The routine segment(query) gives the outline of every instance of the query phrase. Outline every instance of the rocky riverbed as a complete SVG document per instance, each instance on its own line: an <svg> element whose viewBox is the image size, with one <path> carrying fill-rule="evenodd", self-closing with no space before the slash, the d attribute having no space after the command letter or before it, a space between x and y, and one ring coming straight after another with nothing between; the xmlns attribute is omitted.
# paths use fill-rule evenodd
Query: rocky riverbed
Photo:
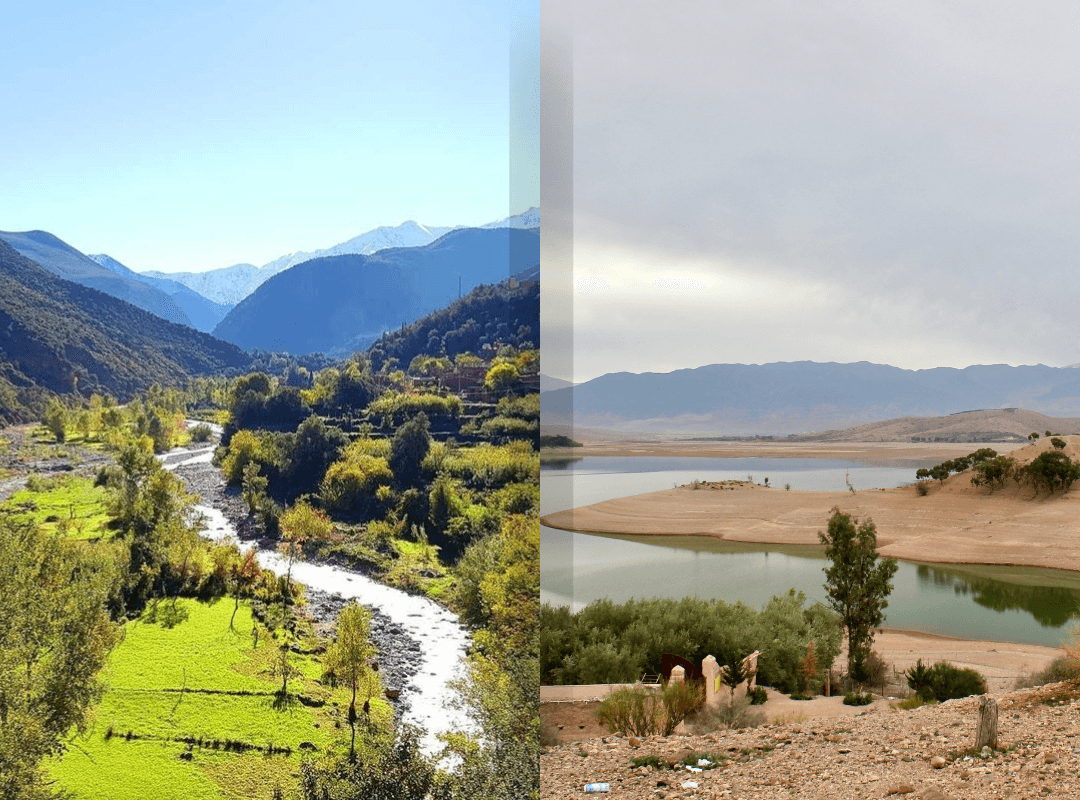
<svg viewBox="0 0 1080 800"><path fill-rule="evenodd" d="M883 708L851 718L811 720L695 736L654 737L641 740L615 735L543 749L541 756L541 798L553 800L582 795L587 782L609 782L608 796L638 800L705 800L709 798L812 798L816 800L840 800L894 796L924 800L997 800L1001 798L1080 797L1080 685L1065 683L996 695L999 711L999 750L972 752L978 716L977 696L907 711ZM690 753L703 754L718 767L703 764L700 772L667 767ZM632 759L653 756L663 767L633 766Z"/></svg>
<svg viewBox="0 0 1080 800"><path fill-rule="evenodd" d="M205 456L212 453L212 447L203 446L171 451L164 464L184 481L190 491L200 496L202 505L211 507L221 512L240 540L257 542L260 547L269 544L261 540L261 531L251 518L239 491L227 485L220 471ZM392 699L398 716L410 707L410 694L417 688L411 685L421 659L421 646L405 629L376 607L369 606L372 613L370 637L376 649L380 676L385 688L401 694ZM349 600L340 593L325 591L309 585L305 593L307 602L305 610L316 624L327 626L334 624L341 609Z"/></svg>
<svg viewBox="0 0 1080 800"><path fill-rule="evenodd" d="M368 576L331 564L297 562L292 565L292 578L307 586L315 620L324 623L335 617L341 606L353 597L373 611L371 638L376 647L381 679L386 687L400 691L396 710L401 718L424 729L420 747L431 756L444 748L437 735L454 730L477 731L453 685L464 677L464 660L470 638L455 614L422 596L413 595L379 583ZM249 517L240 493L226 485L220 471L211 464L213 444L172 451L164 456L162 462L202 498L198 509L208 518L204 536L211 538L238 537L243 545L258 544L260 564L282 575L287 568L283 559L274 549L274 542L260 541L261 532Z"/></svg>

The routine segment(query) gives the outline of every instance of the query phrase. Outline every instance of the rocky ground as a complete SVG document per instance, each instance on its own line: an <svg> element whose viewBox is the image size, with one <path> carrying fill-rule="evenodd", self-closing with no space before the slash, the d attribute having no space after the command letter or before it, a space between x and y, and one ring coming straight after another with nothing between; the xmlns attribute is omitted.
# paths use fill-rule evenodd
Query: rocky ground
<svg viewBox="0 0 1080 800"><path fill-rule="evenodd" d="M587 782L608 782L608 796L637 800L719 798L812 798L819 800L896 796L926 800L995 800L1007 798L1080 797L1080 685L1065 683L996 695L999 711L999 739L997 751L973 751L979 698L973 697L907 711L879 708L851 718L821 719L695 736L654 737L641 740L614 735L546 748L541 753L541 797L552 800L581 795ZM696 772L667 766L692 752L719 765ZM634 766L631 759L654 756L662 767Z"/></svg>

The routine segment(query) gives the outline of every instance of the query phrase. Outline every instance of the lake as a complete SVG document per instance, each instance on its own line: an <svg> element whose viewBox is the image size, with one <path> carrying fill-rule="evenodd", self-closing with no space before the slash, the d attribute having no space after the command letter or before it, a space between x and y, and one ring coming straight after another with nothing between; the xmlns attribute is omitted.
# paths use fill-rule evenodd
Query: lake
<svg viewBox="0 0 1080 800"><path fill-rule="evenodd" d="M543 527L541 535L541 600L578 609L600 597L620 602L637 598L697 596L744 602L759 608L772 596L793 588L805 592L809 600L825 601L822 547L729 543L705 537L594 536ZM921 631L960 638L997 640L1057 646L1080 615L1080 575L1070 571L1030 568L900 562L886 614L886 627ZM901 467L815 459L644 458L586 457L560 467L541 465L542 514L625 496L670 488L696 480L768 480L778 490L845 490L848 480L857 490L894 487L913 482L915 470L927 462Z"/></svg>

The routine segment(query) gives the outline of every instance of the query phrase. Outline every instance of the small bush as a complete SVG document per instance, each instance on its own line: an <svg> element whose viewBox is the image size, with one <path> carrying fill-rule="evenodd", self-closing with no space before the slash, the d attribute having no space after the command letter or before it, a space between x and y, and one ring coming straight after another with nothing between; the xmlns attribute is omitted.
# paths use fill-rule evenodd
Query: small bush
<svg viewBox="0 0 1080 800"><path fill-rule="evenodd" d="M660 735L668 737L685 717L701 706L704 700L703 686L696 683L685 682L666 685L658 692L639 685L614 691L601 703L597 713L598 721L612 731L640 736Z"/></svg>
<svg viewBox="0 0 1080 800"><path fill-rule="evenodd" d="M751 705L761 705L767 702L767 692L763 687L757 686L748 691L747 696Z"/></svg>
<svg viewBox="0 0 1080 800"><path fill-rule="evenodd" d="M916 483L916 490L919 497L927 496L929 492L929 481L925 480L921 480Z"/></svg>
<svg viewBox="0 0 1080 800"><path fill-rule="evenodd" d="M853 706L859 706L868 705L873 702L873 696L869 693L862 694L854 693L846 693L843 699L843 704Z"/></svg>
<svg viewBox="0 0 1080 800"><path fill-rule="evenodd" d="M938 662L932 669L930 685L933 695L938 702L987 693L987 688L984 680L978 672L970 668L959 668L946 662Z"/></svg>
<svg viewBox="0 0 1080 800"><path fill-rule="evenodd" d="M701 735L718 730L731 730L761 726L766 723L766 717L763 712L751 709L751 702L745 697L740 697L731 702L721 702L717 708L704 708L692 717L687 719L687 729L694 735Z"/></svg>
<svg viewBox="0 0 1080 800"><path fill-rule="evenodd" d="M190 431L191 440L195 443L204 443L210 441L212 434L212 430L208 424L200 424L193 427Z"/></svg>
<svg viewBox="0 0 1080 800"><path fill-rule="evenodd" d="M667 767L666 762L662 762L657 755L650 755L646 756L636 757L632 759L632 763L635 768L646 766L656 769L663 769Z"/></svg>
<svg viewBox="0 0 1080 800"><path fill-rule="evenodd" d="M912 710L936 702L932 699L929 700L920 695L916 694L891 706L894 708L905 710Z"/></svg>
<svg viewBox="0 0 1080 800"><path fill-rule="evenodd" d="M807 694L800 692L795 692L789 696L791 700L806 701L814 699L812 695Z"/></svg>

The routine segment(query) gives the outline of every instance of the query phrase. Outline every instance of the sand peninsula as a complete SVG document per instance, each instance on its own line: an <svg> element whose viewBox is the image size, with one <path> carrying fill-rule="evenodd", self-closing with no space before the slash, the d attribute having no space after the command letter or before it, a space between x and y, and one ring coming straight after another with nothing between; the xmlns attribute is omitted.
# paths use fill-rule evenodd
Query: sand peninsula
<svg viewBox="0 0 1080 800"><path fill-rule="evenodd" d="M940 482L930 481L928 495L921 496L914 485L890 489L828 492L798 491L746 482L700 483L598 503L544 516L541 521L549 527L588 533L663 535L702 535L733 542L815 546L833 507L861 519L872 518L877 528L879 553L915 562L1025 566L1080 571L1080 481L1067 492L1041 493L1008 477L1002 489L972 486L970 469ZM1016 449L997 446L1022 466L1054 446L1045 438ZM1067 446L1062 451L1075 461L1080 460L1080 435L1063 436ZM953 444L942 460L976 450L981 445Z"/></svg>

